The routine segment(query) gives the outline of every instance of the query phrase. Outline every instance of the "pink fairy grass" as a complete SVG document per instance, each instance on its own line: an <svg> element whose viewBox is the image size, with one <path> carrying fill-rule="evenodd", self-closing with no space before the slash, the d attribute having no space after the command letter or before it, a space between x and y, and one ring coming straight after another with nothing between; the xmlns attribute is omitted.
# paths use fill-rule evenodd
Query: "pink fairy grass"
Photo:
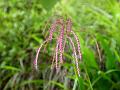
<svg viewBox="0 0 120 90"><path fill-rule="evenodd" d="M50 33L48 39L51 41L53 37L53 33L56 29L57 25L61 24L62 20L60 19L56 20L51 26L49 31Z"/></svg>
<svg viewBox="0 0 120 90"><path fill-rule="evenodd" d="M78 62L76 51L75 46L73 41L70 37L66 37L69 39L73 49L73 54L74 52L76 66L78 75L80 76L80 72Z"/></svg>
<svg viewBox="0 0 120 90"><path fill-rule="evenodd" d="M53 24L52 25L52 26L50 30L50 34L48 39L51 40L52 40L53 34L54 30L55 31L57 24L60 24L61 26L60 36L59 39L60 37L59 41L59 45L60 57L60 62L63 63L63 57L62 59L63 53L63 43L64 31L64 27L63 20L61 19L60 19L56 20L57 21Z"/></svg>
<svg viewBox="0 0 120 90"><path fill-rule="evenodd" d="M60 37L59 40L60 38L59 45L60 57L60 63L63 63L63 56L62 58L63 54L63 43L64 31L64 26L62 25Z"/></svg>
<svg viewBox="0 0 120 90"><path fill-rule="evenodd" d="M72 27L72 23L70 19L68 19L66 23L66 33L69 34L70 33L72 28L70 27Z"/></svg>
<svg viewBox="0 0 120 90"><path fill-rule="evenodd" d="M55 61L56 65L56 70L58 70L58 51L59 41L56 46L56 50L55 54L56 52L55 57L56 63Z"/></svg>
<svg viewBox="0 0 120 90"><path fill-rule="evenodd" d="M74 36L77 42L77 46L79 55L80 61L82 58L82 56L80 50L80 43L77 35L72 31L71 32Z"/></svg>
<svg viewBox="0 0 120 90"><path fill-rule="evenodd" d="M63 62L63 55L66 44L67 44L66 42L67 38L72 46L73 53L75 58L75 62L78 75L80 76L79 64L78 63L77 52L79 53L79 57L80 61L81 59L80 43L78 37L72 30L72 23L70 19L67 20L65 24L63 20L64 19L59 19L55 21L51 26L49 31L49 35L47 39L41 44L37 51L37 52L34 62L35 69L36 69L38 68L37 61L38 63L37 59L38 61L38 56L41 50L42 46L46 43L47 43L53 39L53 34L57 28L57 26L61 26L60 27L59 31L58 29L59 35L56 40L56 45L55 52L53 56L52 65L52 69L53 67L55 62L55 67L57 71L58 73L58 71L60 68L60 67ZM73 35L77 43L77 50L72 39L70 35Z"/></svg>
<svg viewBox="0 0 120 90"><path fill-rule="evenodd" d="M40 51L42 47L47 41L47 40L43 42L38 49L37 52L36 56L34 60L35 69L37 70L38 68L37 61L38 63L38 58Z"/></svg>
<svg viewBox="0 0 120 90"><path fill-rule="evenodd" d="M77 42L77 46L79 55L80 61L82 59L81 55L82 57L80 50L80 43L77 35L73 32L71 26L72 28L72 23L70 19L68 19L66 25L67 25L66 28L67 33L70 33L71 32L74 36Z"/></svg>

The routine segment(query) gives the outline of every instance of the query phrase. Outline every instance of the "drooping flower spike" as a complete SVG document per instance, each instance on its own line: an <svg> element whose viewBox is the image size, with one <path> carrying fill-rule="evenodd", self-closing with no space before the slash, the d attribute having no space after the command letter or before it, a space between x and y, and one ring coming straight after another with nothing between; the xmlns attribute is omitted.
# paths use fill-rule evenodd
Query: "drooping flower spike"
<svg viewBox="0 0 120 90"><path fill-rule="evenodd" d="M34 62L35 69L39 68L38 67L37 63L38 57L39 54L42 47L42 45L43 47L45 43L47 43L53 39L53 34L57 28L57 26L60 26L60 29L58 30L59 34L57 38L56 36L56 45L55 52L53 58L52 65L52 67L55 62L55 67L57 71L59 70L60 66L64 61L63 59L63 55L66 43L66 40L69 40L70 44L72 45L74 57L75 57L75 62L78 75L80 76L80 72L79 68L78 59L82 60L81 59L81 55L82 57L80 49L80 44L79 40L77 36L72 29L72 23L70 19L67 20L66 23L62 20L64 19L59 19L55 21L51 26L51 27L49 31L49 36L40 46L37 51L37 52ZM69 35L73 35L75 40L76 40L77 46L77 48L76 48L71 36ZM77 51L79 55L79 58L77 58Z"/></svg>

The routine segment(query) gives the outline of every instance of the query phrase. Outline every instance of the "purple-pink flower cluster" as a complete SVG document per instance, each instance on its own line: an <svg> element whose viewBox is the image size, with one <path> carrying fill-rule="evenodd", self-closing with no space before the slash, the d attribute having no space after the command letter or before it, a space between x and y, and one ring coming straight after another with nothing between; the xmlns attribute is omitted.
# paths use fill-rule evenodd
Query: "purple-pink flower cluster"
<svg viewBox="0 0 120 90"><path fill-rule="evenodd" d="M56 36L56 43L55 54L54 54L52 63L54 64L55 62L55 67L57 71L59 70L60 66L63 62L64 61L63 59L63 55L66 43L66 40L68 40L72 47L75 60L76 67L78 75L80 76L80 72L79 68L78 59L80 59L81 61L81 58L82 54L81 56L80 43L78 37L72 29L72 23L70 19L66 20L66 21L65 23L63 19L57 19L51 26L50 30L49 31L49 35L47 39L41 44L37 51L37 52L34 62L35 69L39 68L38 67L37 63L38 59L38 56L42 47L42 45L43 47L45 43L47 43L53 39L53 34L59 25L60 29L58 30L59 34L57 38ZM73 36L76 41L77 47L75 47L75 43L72 38L71 35L73 35ZM79 58L77 57L77 52L79 56Z"/></svg>

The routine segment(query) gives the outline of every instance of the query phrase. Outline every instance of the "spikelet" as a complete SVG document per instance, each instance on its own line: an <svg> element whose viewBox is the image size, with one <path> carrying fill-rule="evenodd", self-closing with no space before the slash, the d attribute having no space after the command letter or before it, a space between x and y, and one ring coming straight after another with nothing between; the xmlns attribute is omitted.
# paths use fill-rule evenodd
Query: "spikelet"
<svg viewBox="0 0 120 90"><path fill-rule="evenodd" d="M80 72L78 62L76 51L74 43L70 37L67 37L69 40L71 44L73 49L73 53L75 57L76 66L78 75L80 76Z"/></svg>
<svg viewBox="0 0 120 90"><path fill-rule="evenodd" d="M80 51L80 43L77 35L72 31L71 32L74 36L76 40L77 44L78 51L80 60L82 59L82 55Z"/></svg>

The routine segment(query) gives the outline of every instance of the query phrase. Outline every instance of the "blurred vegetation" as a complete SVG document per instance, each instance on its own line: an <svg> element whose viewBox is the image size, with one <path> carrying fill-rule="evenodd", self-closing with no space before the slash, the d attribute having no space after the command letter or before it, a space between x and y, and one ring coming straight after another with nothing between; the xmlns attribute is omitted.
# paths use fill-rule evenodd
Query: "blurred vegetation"
<svg viewBox="0 0 120 90"><path fill-rule="evenodd" d="M0 0L0 90L120 90L120 30L120 1L118 0L60 0ZM58 75L55 71L50 69L51 62L50 58L52 57L52 51L53 47L50 47L55 45L55 42L47 46L47 51L44 53L41 52L39 60L39 72L36 72L33 67L33 62L36 52L36 50L46 37L48 34L48 30L51 24L55 19L60 17L67 18L71 18L73 22L73 29L78 36L81 44L82 56L83 61L79 64L81 71L81 77L77 77L77 76L74 72L74 64L69 62L64 63L63 68ZM66 61L72 59L71 54L69 53L65 53Z"/></svg>

